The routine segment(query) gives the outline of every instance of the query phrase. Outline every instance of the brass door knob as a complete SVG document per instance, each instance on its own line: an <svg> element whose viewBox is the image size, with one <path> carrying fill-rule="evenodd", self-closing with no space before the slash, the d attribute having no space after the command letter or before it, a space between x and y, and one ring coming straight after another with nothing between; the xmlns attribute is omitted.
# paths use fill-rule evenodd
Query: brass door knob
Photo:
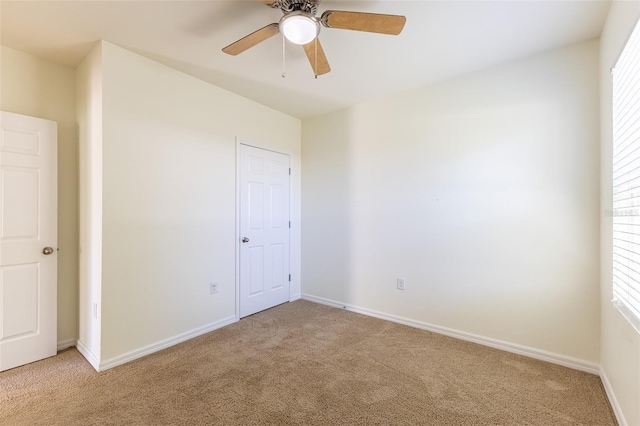
<svg viewBox="0 0 640 426"><path fill-rule="evenodd" d="M54 251L55 250L51 247L45 247L44 249L43 247L42 253L45 255L49 255L53 253Z"/></svg>

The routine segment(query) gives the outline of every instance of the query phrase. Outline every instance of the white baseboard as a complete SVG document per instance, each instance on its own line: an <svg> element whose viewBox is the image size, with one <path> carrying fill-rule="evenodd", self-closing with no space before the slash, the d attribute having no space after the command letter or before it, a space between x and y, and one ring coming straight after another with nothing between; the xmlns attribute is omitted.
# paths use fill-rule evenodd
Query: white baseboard
<svg viewBox="0 0 640 426"><path fill-rule="evenodd" d="M596 375L600 375L600 368L598 364L587 362L582 360L524 346L444 327L360 307L331 300L306 294L302 294L302 299L317 303L339 308L369 316L425 330L494 348L540 360L549 362Z"/></svg>
<svg viewBox="0 0 640 426"><path fill-rule="evenodd" d="M234 315L215 322L189 331L135 350L98 363L97 371L103 371L145 356L201 335L231 324L237 321L236 315Z"/></svg>
<svg viewBox="0 0 640 426"><path fill-rule="evenodd" d="M57 342L57 351L61 351L68 348L76 346L76 339L68 339L66 340Z"/></svg>
<svg viewBox="0 0 640 426"><path fill-rule="evenodd" d="M99 360L97 356L93 352L87 348L85 344L78 339L76 342L76 348L93 367L97 371L99 371Z"/></svg>
<svg viewBox="0 0 640 426"><path fill-rule="evenodd" d="M291 302L302 299L302 295L298 293L298 294L295 295L290 297L290 302Z"/></svg>
<svg viewBox="0 0 640 426"><path fill-rule="evenodd" d="M620 426L628 426L622 410L616 397L610 382L604 370L601 367L600 372L600 377L602 381L605 391L609 400L613 411Z"/></svg>

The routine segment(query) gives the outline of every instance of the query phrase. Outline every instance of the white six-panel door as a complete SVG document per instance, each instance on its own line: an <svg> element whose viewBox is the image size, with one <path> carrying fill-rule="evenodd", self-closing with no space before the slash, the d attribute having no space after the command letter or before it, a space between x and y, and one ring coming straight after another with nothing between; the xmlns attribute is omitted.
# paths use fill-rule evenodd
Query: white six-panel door
<svg viewBox="0 0 640 426"><path fill-rule="evenodd" d="M240 144L240 303L240 317L244 317L288 301L290 297L289 290L289 233L290 229L289 206L289 159L288 155Z"/></svg>
<svg viewBox="0 0 640 426"><path fill-rule="evenodd" d="M0 111L0 371L39 360L56 354L57 344L57 152L57 127L56 122Z"/></svg>

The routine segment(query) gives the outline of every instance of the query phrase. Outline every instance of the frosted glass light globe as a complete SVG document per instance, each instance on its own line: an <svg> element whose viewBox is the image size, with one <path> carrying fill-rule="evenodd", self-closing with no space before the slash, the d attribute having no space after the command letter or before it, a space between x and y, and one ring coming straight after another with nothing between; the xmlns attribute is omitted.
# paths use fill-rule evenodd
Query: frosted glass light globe
<svg viewBox="0 0 640 426"><path fill-rule="evenodd" d="M302 45L309 43L316 38L320 30L319 23L307 13L303 12L291 12L283 17L280 21L279 26L280 31L286 39L295 44Z"/></svg>

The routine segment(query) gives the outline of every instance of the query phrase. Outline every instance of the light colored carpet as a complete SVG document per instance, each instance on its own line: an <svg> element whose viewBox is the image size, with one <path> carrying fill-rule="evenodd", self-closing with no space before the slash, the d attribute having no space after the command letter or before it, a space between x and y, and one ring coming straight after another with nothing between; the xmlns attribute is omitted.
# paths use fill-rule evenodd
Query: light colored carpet
<svg viewBox="0 0 640 426"><path fill-rule="evenodd" d="M5 425L201 425L281 425L298 424L321 425L498 425L549 425L570 424L613 425L615 421L599 378L589 374L420 330L304 301L295 301L246 318L232 325L108 371L97 374L75 349L65 350L54 358L0 373L0 424Z"/></svg>

